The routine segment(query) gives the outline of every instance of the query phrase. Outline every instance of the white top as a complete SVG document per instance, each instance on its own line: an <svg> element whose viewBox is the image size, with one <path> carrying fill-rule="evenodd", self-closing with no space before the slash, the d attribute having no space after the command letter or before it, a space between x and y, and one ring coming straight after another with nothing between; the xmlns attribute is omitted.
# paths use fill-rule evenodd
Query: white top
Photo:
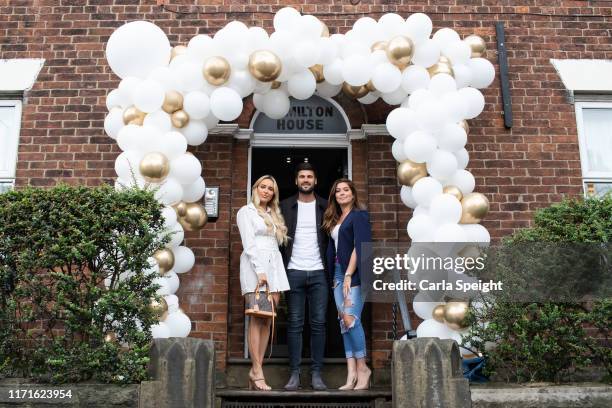
<svg viewBox="0 0 612 408"><path fill-rule="evenodd" d="M334 240L336 252L337 252L338 246L338 241L339 229L341 224L337 224L332 230L331 235L332 239Z"/></svg>
<svg viewBox="0 0 612 408"><path fill-rule="evenodd" d="M309 202L302 202L298 200L298 215L291 257L288 265L288 269L302 270L305 271L320 270L324 269L321 258L318 246L316 215L316 200Z"/></svg>
<svg viewBox="0 0 612 408"><path fill-rule="evenodd" d="M266 274L270 292L276 292L289 290L289 284L278 244L273 231L269 231L264 221L253 204L249 203L237 212L237 224L239 229L243 247L243 251L240 258L240 279L242 294L254 292L258 281L257 274Z"/></svg>

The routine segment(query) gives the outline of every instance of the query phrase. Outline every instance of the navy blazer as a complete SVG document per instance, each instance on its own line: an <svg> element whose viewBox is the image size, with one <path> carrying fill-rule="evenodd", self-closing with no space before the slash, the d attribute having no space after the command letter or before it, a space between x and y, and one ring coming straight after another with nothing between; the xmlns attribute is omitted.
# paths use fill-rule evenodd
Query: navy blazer
<svg viewBox="0 0 612 408"><path fill-rule="evenodd" d="M368 251L364 254L362 250L362 243L372 243L372 237L371 228L369 220L369 214L366 210L352 209L340 226L338 236L338 249L336 254L334 239L330 238L327 250L327 260L328 270L333 280L335 268L335 259L337 254L339 264L341 265L342 273L345 274L348 266L353 249L356 249L357 261L356 269L352 276L351 286L357 286L361 284L361 271L362 263L371 251Z"/></svg>

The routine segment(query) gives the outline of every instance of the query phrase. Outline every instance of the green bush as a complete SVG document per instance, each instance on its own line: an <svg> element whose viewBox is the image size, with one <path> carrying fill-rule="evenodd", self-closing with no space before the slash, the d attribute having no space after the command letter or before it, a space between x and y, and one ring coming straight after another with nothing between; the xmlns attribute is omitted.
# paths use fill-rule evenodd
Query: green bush
<svg viewBox="0 0 612 408"><path fill-rule="evenodd" d="M570 372L587 367L595 363L604 366L612 376L612 351L610 340L610 329L612 321L612 300L603 296L591 302L553 302L542 299L535 302L518 302L517 290L495 294L494 298L483 298L471 312L471 322L469 334L464 337L463 344L483 352L487 360L486 373L499 375L507 381L563 381ZM563 293L567 298L572 287L581 294L580 289L590 290L597 285L584 284L579 280L602 279L609 282L610 274L610 252L608 243L612 233L612 195L599 199L567 200L536 212L533 227L521 230L505 240L496 258L491 258L496 274L495 279L513 281L515 288L524 288L523 294L529 294L534 287L542 288L547 282L556 289L555 280L565 280L554 293ZM603 243L607 245L575 245L579 252L584 247L586 252L578 253L578 263L588 271L591 265L603 264L602 268L588 276L574 276L572 268L566 268L566 276L561 276L564 262L568 261L569 255L562 253L569 243ZM542 257L528 255L530 247L551 251ZM542 267L550 255L551 268ZM564 243L546 247L541 243ZM507 248L512 248L506 255L503 251ZM529 268L534 269L528 273L522 273ZM539 267L543 278L537 275ZM528 265L534 258L536 263ZM599 257L603 252L605 259Z"/></svg>
<svg viewBox="0 0 612 408"><path fill-rule="evenodd" d="M0 195L0 376L18 376L57 383L91 380L120 383L138 382L147 378L146 370L151 339L150 326L155 323L155 317L148 306L158 287L152 283L157 274L147 273L150 266L147 259L165 243L158 238L163 230L161 208L151 192L139 190L116 191L110 186L90 188L61 185L48 190L29 188ZM116 337L117 341L104 341L107 335Z"/></svg>

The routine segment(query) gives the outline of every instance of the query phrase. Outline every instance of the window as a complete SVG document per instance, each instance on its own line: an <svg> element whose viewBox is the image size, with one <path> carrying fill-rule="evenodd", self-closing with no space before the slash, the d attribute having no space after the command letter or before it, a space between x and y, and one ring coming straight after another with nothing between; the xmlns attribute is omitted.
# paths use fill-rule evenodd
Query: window
<svg viewBox="0 0 612 408"><path fill-rule="evenodd" d="M576 114L584 189L586 196L601 195L612 190L612 102L576 102Z"/></svg>
<svg viewBox="0 0 612 408"><path fill-rule="evenodd" d="M0 100L0 193L10 190L14 184L20 128L21 116L21 101L17 100Z"/></svg>

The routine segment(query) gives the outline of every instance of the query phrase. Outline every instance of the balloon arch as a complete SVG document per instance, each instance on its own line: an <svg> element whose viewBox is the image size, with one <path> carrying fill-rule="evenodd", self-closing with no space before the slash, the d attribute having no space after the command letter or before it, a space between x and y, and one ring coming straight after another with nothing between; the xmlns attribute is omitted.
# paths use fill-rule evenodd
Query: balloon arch
<svg viewBox="0 0 612 408"><path fill-rule="evenodd" d="M415 210L406 230L413 242L490 242L489 233L479 222L489 209L485 195L473 192L476 180L466 168L469 157L465 147L469 130L466 120L477 117L486 105L480 89L490 86L494 78L494 67L485 57L485 41L474 34L463 39L452 29L443 28L432 34L433 23L427 15L418 12L405 19L396 13L385 14L377 21L369 17L360 18L346 34L329 34L328 27L313 15L302 15L295 9L287 7L276 12L273 20L274 32L270 35L261 27L248 27L240 21L232 21L213 36L198 34L185 45L171 46L165 33L154 24L144 21L129 22L115 30L106 45L106 57L113 72L122 79L118 87L108 94L106 102L109 111L104 123L105 132L117 142L122 152L116 159L117 187L154 185L157 189L156 198L165 205L163 212L167 230L173 233L171 241L151 259L152 270L162 274L156 280L169 311L164 320L152 328L153 337L188 336L191 326L190 319L180 311L175 293L179 285L178 274L186 273L194 266L194 252L182 245L184 232L203 228L207 218L205 210L199 203L205 190L201 164L186 148L204 143L210 130L220 121L234 121L243 111L243 98L252 94L255 107L273 119L283 118L290 109L290 96L304 100L315 94L331 98L342 91L365 105L382 98L388 105L398 105L386 118L388 133L393 137L392 154L397 161L402 203ZM418 294L413 309L425 321L417 328L417 335L458 339L462 324L452 321L466 312L464 304L432 302Z"/></svg>

